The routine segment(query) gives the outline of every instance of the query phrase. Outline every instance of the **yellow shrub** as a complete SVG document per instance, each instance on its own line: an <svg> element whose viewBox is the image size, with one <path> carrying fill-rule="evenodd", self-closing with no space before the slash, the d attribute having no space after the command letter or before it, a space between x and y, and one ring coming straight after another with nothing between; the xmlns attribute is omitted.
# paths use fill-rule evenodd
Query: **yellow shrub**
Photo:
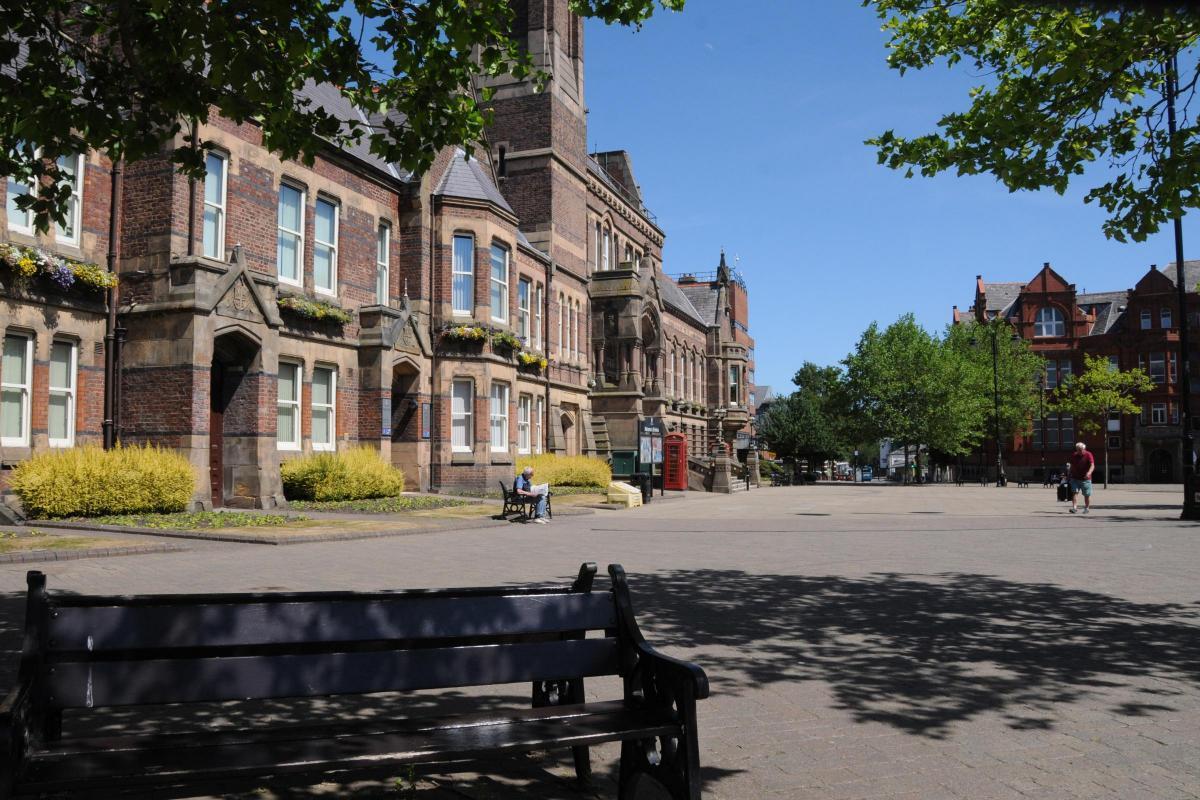
<svg viewBox="0 0 1200 800"><path fill-rule="evenodd" d="M538 483L548 483L552 486L568 486L607 487L611 480L611 468L607 462L601 459L587 456L566 456L554 454L541 454L518 457L514 474L519 474L527 466L531 466L535 470L534 481Z"/></svg>
<svg viewBox="0 0 1200 800"><path fill-rule="evenodd" d="M280 469L285 496L290 500L307 500L326 501L353 500L396 496L404 491L404 474L383 460L377 451L365 446L358 446L335 453L318 453L286 461Z"/></svg>
<svg viewBox="0 0 1200 800"><path fill-rule="evenodd" d="M106 451L96 445L41 453L18 465L13 472L11 487L20 498L27 514L38 518L185 511L192 498L195 481L193 468L186 458L177 452L152 446L125 446Z"/></svg>

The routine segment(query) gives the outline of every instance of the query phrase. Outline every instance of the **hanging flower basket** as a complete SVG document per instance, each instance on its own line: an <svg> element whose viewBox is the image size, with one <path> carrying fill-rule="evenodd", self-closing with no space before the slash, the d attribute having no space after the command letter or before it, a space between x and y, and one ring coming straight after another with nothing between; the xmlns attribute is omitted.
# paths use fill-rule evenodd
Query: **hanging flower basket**
<svg viewBox="0 0 1200 800"><path fill-rule="evenodd" d="M498 353L504 355L511 355L519 351L522 345L521 341L513 333L506 331L493 331L491 335L492 348Z"/></svg>
<svg viewBox="0 0 1200 800"><path fill-rule="evenodd" d="M546 369L548 365L548 360L546 357L536 353L523 351L518 354L518 362L521 368L539 374L543 373Z"/></svg>
<svg viewBox="0 0 1200 800"><path fill-rule="evenodd" d="M0 265L12 272L18 280L26 281L39 277L55 285L63 291L75 287L94 292L103 292L117 285L116 276L97 265L62 257L31 247L25 247L9 244L0 244Z"/></svg>
<svg viewBox="0 0 1200 800"><path fill-rule="evenodd" d="M277 304L280 309L293 315L308 320L333 323L339 325L344 325L351 322L353 318L351 313L340 307L324 301L316 301L296 296L285 296L277 298Z"/></svg>
<svg viewBox="0 0 1200 800"><path fill-rule="evenodd" d="M441 333L443 338L452 341L467 343L475 343L482 342L488 339L488 331L482 327L465 325L452 325L442 329Z"/></svg>

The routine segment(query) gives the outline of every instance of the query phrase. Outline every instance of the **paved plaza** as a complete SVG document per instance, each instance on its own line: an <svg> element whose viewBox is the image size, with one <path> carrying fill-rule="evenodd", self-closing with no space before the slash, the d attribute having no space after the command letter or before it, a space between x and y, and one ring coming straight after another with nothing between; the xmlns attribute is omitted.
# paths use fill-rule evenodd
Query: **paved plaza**
<svg viewBox="0 0 1200 800"><path fill-rule="evenodd" d="M45 563L51 589L94 593L378 589L481 585L570 579L584 560L625 565L642 625L652 643L707 669L713 696L699 705L706 798L972 798L1200 798L1200 526L1175 520L1180 494L1173 486L1097 489L1095 513L1071 517L1048 489L827 485L761 489L732 496L693 495L626 512L599 511L542 526L518 524L361 540L281 546L194 541L191 551ZM597 782L585 791L572 786L565 758L515 758L501 775L441 777L388 787L317 787L301 795L521 798L615 797L616 746L595 748ZM24 565L1 566L3 645L11 669L17 648ZM366 714L427 705L428 700L391 697L343 707L312 701L255 712L294 715ZM487 705L527 702L528 686L491 689ZM588 694L611 699L620 690L615 680L594 680ZM451 699L471 704L470 691ZM223 724L218 713L201 724Z"/></svg>

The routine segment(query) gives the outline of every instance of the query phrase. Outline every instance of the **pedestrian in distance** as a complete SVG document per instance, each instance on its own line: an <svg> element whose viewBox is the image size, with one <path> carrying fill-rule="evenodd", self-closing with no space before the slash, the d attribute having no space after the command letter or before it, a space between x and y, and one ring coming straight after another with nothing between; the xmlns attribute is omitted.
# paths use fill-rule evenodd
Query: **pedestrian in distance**
<svg viewBox="0 0 1200 800"><path fill-rule="evenodd" d="M1078 494L1082 493L1084 498L1084 506L1082 513L1089 514L1093 488L1091 479L1096 464L1093 455L1087 451L1085 443L1078 441L1068 463L1070 476L1071 506L1069 512L1073 514L1077 512L1077 500Z"/></svg>

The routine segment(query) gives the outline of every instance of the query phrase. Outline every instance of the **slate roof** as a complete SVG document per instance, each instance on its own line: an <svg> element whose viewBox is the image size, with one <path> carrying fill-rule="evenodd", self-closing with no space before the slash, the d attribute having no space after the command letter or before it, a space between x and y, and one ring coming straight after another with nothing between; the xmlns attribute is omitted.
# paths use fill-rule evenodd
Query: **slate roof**
<svg viewBox="0 0 1200 800"><path fill-rule="evenodd" d="M676 285L680 291L691 303L704 325L717 325L721 322L719 318L720 310L718 306L718 290L714 288L707 282L696 282Z"/></svg>
<svg viewBox="0 0 1200 800"><path fill-rule="evenodd" d="M986 311L993 312L1002 317L1007 316L1018 299L1021 290L1026 284L1018 282L1001 282L997 283L984 283L986 306Z"/></svg>
<svg viewBox="0 0 1200 800"><path fill-rule="evenodd" d="M372 121L363 111L349 102L334 85L326 83L317 83L309 79L300 91L296 92L298 98L309 102L341 120L358 120L368 125ZM397 179L408 180L411 176L398 166L385 161L370 151L368 142L365 137L340 148L345 152L359 160ZM403 117L396 112L389 112L387 117L401 122Z"/></svg>
<svg viewBox="0 0 1200 800"><path fill-rule="evenodd" d="M472 158L468 159L464 151L458 150L434 192L438 195L484 201L491 203L515 216L513 210L493 183L490 176L478 159Z"/></svg>
<svg viewBox="0 0 1200 800"><path fill-rule="evenodd" d="M1200 282L1200 260L1184 260L1184 277L1187 291L1197 291L1197 287ZM1176 272L1175 262L1172 262L1158 269L1175 285Z"/></svg>
<svg viewBox="0 0 1200 800"><path fill-rule="evenodd" d="M1110 292L1078 294L1075 299L1077 305L1096 314L1096 319L1087 335L1099 335L1107 333L1112 330L1123 314L1123 309L1128 303L1129 291Z"/></svg>
<svg viewBox="0 0 1200 800"><path fill-rule="evenodd" d="M660 290L663 302L699 325L706 326L713 324L705 318L692 302L689 295L669 277L663 276L659 282ZM715 306L715 289L712 293ZM707 289L707 284L702 285Z"/></svg>

